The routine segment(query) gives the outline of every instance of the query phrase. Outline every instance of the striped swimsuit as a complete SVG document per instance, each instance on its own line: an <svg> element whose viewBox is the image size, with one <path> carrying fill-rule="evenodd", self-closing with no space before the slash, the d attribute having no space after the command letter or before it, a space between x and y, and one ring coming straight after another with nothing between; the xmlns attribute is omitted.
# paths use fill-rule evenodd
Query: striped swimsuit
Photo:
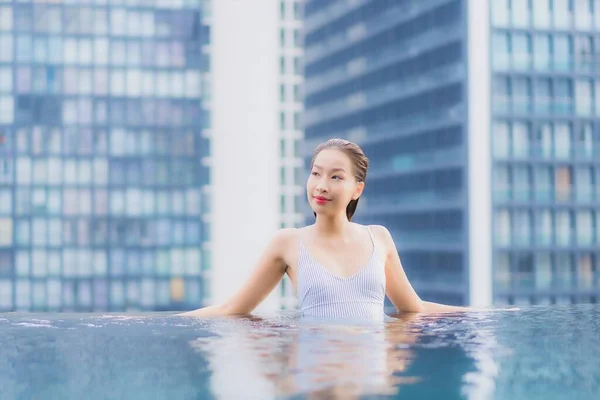
<svg viewBox="0 0 600 400"><path fill-rule="evenodd" d="M301 239L298 264L298 280L297 285L300 311L303 316L315 317L336 318L382 319L384 315L384 306L386 282L385 273L385 260L381 257L373 239L371 230L367 227L373 246L373 251L369 261L353 275L347 278L339 277L328 270L314 259L307 250Z"/></svg>

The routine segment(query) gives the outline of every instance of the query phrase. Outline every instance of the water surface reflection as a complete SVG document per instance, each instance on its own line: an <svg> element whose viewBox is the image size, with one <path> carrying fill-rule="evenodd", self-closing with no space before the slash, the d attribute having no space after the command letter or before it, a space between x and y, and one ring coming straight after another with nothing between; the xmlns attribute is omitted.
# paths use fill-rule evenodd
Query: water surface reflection
<svg viewBox="0 0 600 400"><path fill-rule="evenodd" d="M212 374L211 389L218 397L232 398L242 386L247 395L285 397L302 394L307 398L338 398L351 399L369 395L394 396L417 384L428 385L424 381L432 371L424 371L419 367L415 346L420 346L419 351L426 359L429 351L437 348L436 343L427 339L427 335L440 333L427 330L452 316L438 316L394 315L381 322L370 323L351 321L320 321L300 319L268 319L255 316L222 320L212 323L209 330L215 334L193 340L189 344L207 359ZM445 398L452 398L452 393L460 397L461 380L465 376L474 386L481 386L481 374L468 375L468 368L461 368L453 365L447 375L455 379L449 387L437 386L445 390ZM452 362L461 359L465 361L470 358L461 346L452 346L445 342L441 347L445 347ZM240 385L231 385L232 375ZM473 366L472 358L464 366ZM482 353L471 357L486 358Z"/></svg>

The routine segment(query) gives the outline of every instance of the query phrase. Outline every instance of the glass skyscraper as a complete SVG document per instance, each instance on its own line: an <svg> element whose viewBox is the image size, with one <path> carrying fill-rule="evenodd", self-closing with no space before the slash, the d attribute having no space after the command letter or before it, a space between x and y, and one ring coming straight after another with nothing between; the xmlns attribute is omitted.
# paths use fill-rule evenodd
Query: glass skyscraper
<svg viewBox="0 0 600 400"><path fill-rule="evenodd" d="M463 303L465 299L465 232L461 229L466 216L463 179L465 164L461 156L465 150L463 113L464 107L465 58L463 50L464 33L461 1L326 1L307 2L305 10L305 75L305 132L307 151L328 137L342 137L359 143L371 160L366 189L355 218L357 222L386 225L394 237L406 271L412 283L423 298L448 303Z"/></svg>
<svg viewBox="0 0 600 400"><path fill-rule="evenodd" d="M492 109L494 246L495 298L500 303L565 303L598 301L600 293L600 126L597 119L600 114L600 71L597 58L600 45L600 1L580 0L493 0L491 6L492 86L493 90Z"/></svg>
<svg viewBox="0 0 600 400"><path fill-rule="evenodd" d="M279 0L279 99L280 103L279 116L280 144L280 200L281 228L291 228L303 224L302 203L306 199L304 184L305 180L302 155L300 150L303 137L301 126L301 118L303 107L302 97L303 83L302 65L303 59L302 34L302 0ZM296 308L296 297L290 280L286 274L279 287L282 308Z"/></svg>
<svg viewBox="0 0 600 400"><path fill-rule="evenodd" d="M597 302L600 291L600 127L596 120L600 114L600 83L595 50L600 44L600 1L578 0L363 0L311 0L305 6L305 131L307 160L314 145L330 137L343 137L360 144L372 161L365 192L357 214L357 222L386 225L394 237L408 277L424 299L454 304L504 304Z"/></svg>
<svg viewBox="0 0 600 400"><path fill-rule="evenodd" d="M209 143L202 131L210 126L210 114L202 102L210 97L204 77L211 67L208 50L210 2L201 0L125 0L1 1L0 6L0 310L67 311L183 309L200 305L205 294L204 272L210 267L210 252L202 244L209 240L210 226L202 219L209 202L204 190L209 181L209 169L203 159L209 155Z"/></svg>

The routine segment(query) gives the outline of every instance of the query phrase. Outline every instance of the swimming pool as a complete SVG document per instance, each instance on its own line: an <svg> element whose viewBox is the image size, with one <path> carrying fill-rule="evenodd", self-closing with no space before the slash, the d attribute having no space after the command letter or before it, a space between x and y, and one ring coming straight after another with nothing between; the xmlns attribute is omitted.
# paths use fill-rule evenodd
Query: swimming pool
<svg viewBox="0 0 600 400"><path fill-rule="evenodd" d="M0 399L225 399L318 398L497 399L600 399L600 307L596 305L526 307L518 312L470 313L458 315L389 318L383 323L365 323L358 321L321 321L300 319L292 315L221 319L208 321L172 316L168 313L136 314L0 314Z"/></svg>

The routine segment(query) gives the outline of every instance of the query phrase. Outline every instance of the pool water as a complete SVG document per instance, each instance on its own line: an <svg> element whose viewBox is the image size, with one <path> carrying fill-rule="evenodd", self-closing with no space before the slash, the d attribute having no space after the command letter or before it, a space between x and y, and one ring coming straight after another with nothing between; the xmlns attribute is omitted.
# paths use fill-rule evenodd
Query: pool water
<svg viewBox="0 0 600 400"><path fill-rule="evenodd" d="M328 398L463 399L600 399L600 305L528 307L516 312L500 311L431 316L391 316L384 322L306 320L292 314L206 320L174 316L170 313L132 314L0 314L0 399L281 399Z"/></svg>

